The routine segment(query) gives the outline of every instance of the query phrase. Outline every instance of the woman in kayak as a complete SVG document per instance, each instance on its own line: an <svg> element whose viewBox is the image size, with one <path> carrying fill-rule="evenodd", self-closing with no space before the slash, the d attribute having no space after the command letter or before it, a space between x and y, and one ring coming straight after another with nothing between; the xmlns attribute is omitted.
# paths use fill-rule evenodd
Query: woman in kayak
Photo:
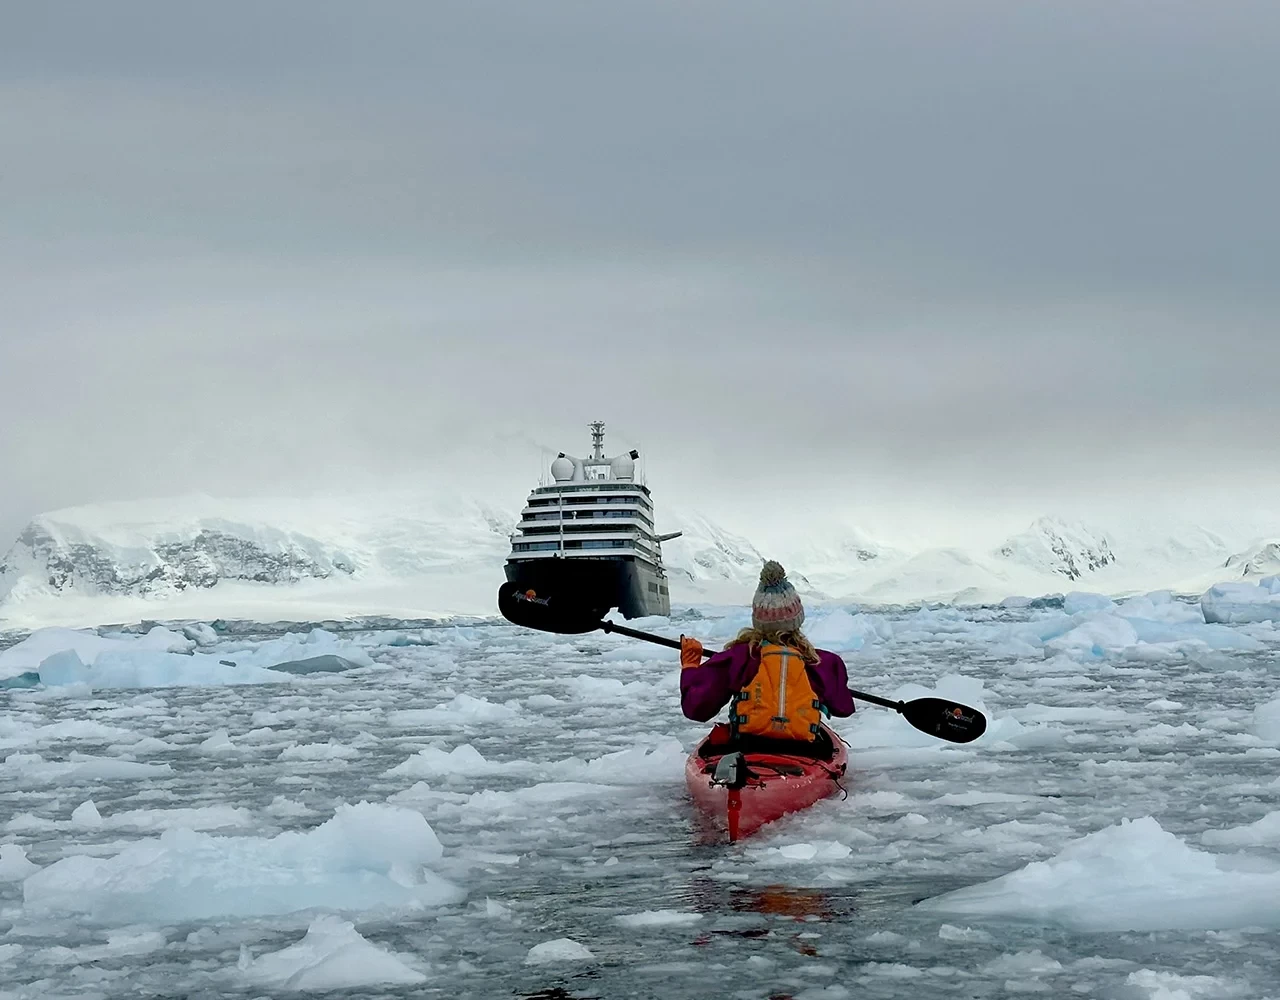
<svg viewBox="0 0 1280 1000"><path fill-rule="evenodd" d="M815 648L800 630L805 617L802 603L779 562L765 562L752 603L752 626L743 631L722 650L703 661L703 645L695 639L681 636L681 700L684 716L705 723L730 704L729 726L712 735L713 742L740 741L743 737L808 742L822 740L821 716L847 717L854 712L854 703L847 687L847 669L839 655Z"/></svg>

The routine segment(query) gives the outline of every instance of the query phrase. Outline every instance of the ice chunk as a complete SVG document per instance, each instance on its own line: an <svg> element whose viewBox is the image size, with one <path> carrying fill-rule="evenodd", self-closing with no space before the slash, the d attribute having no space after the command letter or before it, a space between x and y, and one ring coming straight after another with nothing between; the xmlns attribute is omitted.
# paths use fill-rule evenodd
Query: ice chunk
<svg viewBox="0 0 1280 1000"><path fill-rule="evenodd" d="M17 678L34 671L45 686L58 687L84 684L94 688L125 688L272 683L290 683L290 675L372 665L372 661L363 649L324 630L315 628L304 636L288 634L281 638L216 652L198 650L194 640L156 626L144 636L126 635L105 636L65 629L43 629L0 654L0 678Z"/></svg>
<svg viewBox="0 0 1280 1000"><path fill-rule="evenodd" d="M1256 584L1239 582L1220 583L1210 588L1201 598L1201 607L1205 621L1228 624L1237 624L1270 621L1280 623L1280 576L1270 576L1262 579Z"/></svg>
<svg viewBox="0 0 1280 1000"><path fill-rule="evenodd" d="M22 846L14 844L0 844L0 882L20 881L40 870L40 867L29 861L25 850Z"/></svg>
<svg viewBox="0 0 1280 1000"><path fill-rule="evenodd" d="M560 938L538 944L529 950L524 963L530 965L593 960L594 956L586 947L569 938Z"/></svg>
<svg viewBox="0 0 1280 1000"><path fill-rule="evenodd" d="M1280 869L1238 871L1222 868L1216 855L1193 849L1148 816L1101 830L1068 844L1057 856L1025 867L989 882L953 891L918 904L925 911L949 914L1000 916L1058 924L1085 932L1230 929L1251 926L1280 927Z"/></svg>
<svg viewBox="0 0 1280 1000"><path fill-rule="evenodd" d="M8 756L0 766L0 776L5 776L15 781L20 788L68 781L145 779L170 774L173 769L167 764L148 764L72 752L66 762L47 761L39 754L14 753Z"/></svg>
<svg viewBox="0 0 1280 1000"><path fill-rule="evenodd" d="M92 800L87 800L75 808L71 815L71 820L74 825L85 828L100 828L103 824L103 819Z"/></svg>
<svg viewBox="0 0 1280 1000"><path fill-rule="evenodd" d="M1273 811L1251 824L1222 830L1208 830L1200 837L1203 843L1213 846L1235 846L1239 847L1260 846L1268 846L1280 844L1280 811Z"/></svg>
<svg viewBox="0 0 1280 1000"><path fill-rule="evenodd" d="M238 749L230 739L227 730L223 728L217 730L199 744L199 749L205 754L216 754L232 752Z"/></svg>
<svg viewBox="0 0 1280 1000"><path fill-rule="evenodd" d="M703 919L702 913L664 909L666 910L646 911L616 916L615 921L622 926L633 929L638 928L658 926L679 926L695 923Z"/></svg>
<svg viewBox="0 0 1280 1000"><path fill-rule="evenodd" d="M1100 611L1113 608L1116 606L1114 601L1105 595L1086 592L1070 592L1065 595L1063 611L1068 615L1075 615L1083 612Z"/></svg>
<svg viewBox="0 0 1280 1000"><path fill-rule="evenodd" d="M24 884L25 905L31 913L78 913L100 923L173 922L228 916L264 916L321 907L345 912L387 907L406 910L456 901L464 895L457 887L423 868L442 857L441 844L422 815L407 809L364 803L340 806L331 820L306 833L286 832L269 839L245 836L216 836L184 829L168 830L158 838L131 843L114 857L70 856L29 877Z"/></svg>
<svg viewBox="0 0 1280 1000"><path fill-rule="evenodd" d="M1171 972L1142 969L1128 975L1125 983L1145 992L1147 1000L1207 1000L1223 997L1236 997L1246 995L1246 991L1241 989L1242 984L1206 975L1184 976Z"/></svg>
<svg viewBox="0 0 1280 1000"><path fill-rule="evenodd" d="M280 760L298 760L309 761L342 760L359 756L359 751L354 747L331 741L324 743L294 745L283 749L279 755Z"/></svg>
<svg viewBox="0 0 1280 1000"><path fill-rule="evenodd" d="M569 686L572 695L578 700L592 702L624 701L643 698L652 692L652 685L642 681L625 682L616 678L602 678L584 674L580 674L571 681L564 682Z"/></svg>
<svg viewBox="0 0 1280 1000"><path fill-rule="evenodd" d="M570 757L551 766L551 772L561 778L612 785L648 784L679 780L683 776L687 755L679 742L671 739L648 748L638 747L614 752L586 761Z"/></svg>
<svg viewBox="0 0 1280 1000"><path fill-rule="evenodd" d="M985 974L1002 977L1023 976L1038 976L1063 970L1061 963L1045 955L1039 949L1003 955L985 965L982 970Z"/></svg>
<svg viewBox="0 0 1280 1000"><path fill-rule="evenodd" d="M889 623L878 617L862 614L853 615L843 609L835 609L806 628L807 635L816 646L840 652L861 650L865 644L893 636Z"/></svg>
<svg viewBox="0 0 1280 1000"><path fill-rule="evenodd" d="M1118 613L1127 618L1170 623L1181 623L1199 625L1205 624L1205 620L1199 605L1175 599L1173 592L1165 590L1127 599L1121 603Z"/></svg>
<svg viewBox="0 0 1280 1000"><path fill-rule="evenodd" d="M173 829L208 830L250 826L253 822L253 815L248 809L221 805L202 807L183 807L168 809L147 809L129 810L103 817L103 823L106 829L127 829L149 831Z"/></svg>
<svg viewBox="0 0 1280 1000"><path fill-rule="evenodd" d="M1113 614L1102 614L1084 622L1060 637L1044 642L1045 658L1061 653L1076 658L1101 658L1110 650L1120 650L1137 644L1138 638L1136 630L1128 620Z"/></svg>
<svg viewBox="0 0 1280 1000"><path fill-rule="evenodd" d="M471 744L462 744L447 752L435 747L425 747L415 755L388 770L387 775L414 777L429 777L447 775L480 776L495 773L503 769L503 764L489 762Z"/></svg>
<svg viewBox="0 0 1280 1000"><path fill-rule="evenodd" d="M353 924L330 915L323 915L312 921L303 939L296 944L252 960L242 951L239 971L245 980L255 985L270 986L292 991L326 991L384 985L411 985L424 982L427 977L397 956L372 944L357 932Z"/></svg>
<svg viewBox="0 0 1280 1000"><path fill-rule="evenodd" d="M86 719L73 719L42 725L25 724L14 719L0 717L0 748L9 748L38 745L68 741L103 743L138 739L136 733L129 730Z"/></svg>
<svg viewBox="0 0 1280 1000"><path fill-rule="evenodd" d="M1124 604L1113 610L1089 613L1073 628L1058 637L1043 642L1045 658L1062 655L1078 661L1116 658L1156 661L1184 655L1187 651L1208 649L1253 651L1263 648L1258 640L1237 630L1214 624L1205 624L1194 607L1169 600L1154 604L1150 595Z"/></svg>
<svg viewBox="0 0 1280 1000"><path fill-rule="evenodd" d="M958 927L954 925L943 923L939 929L938 936L940 940L951 942L978 943L991 943L994 939L988 932L968 927Z"/></svg>
<svg viewBox="0 0 1280 1000"><path fill-rule="evenodd" d="M1270 743L1280 743L1280 697L1257 706L1253 713L1251 727L1252 733L1261 739Z"/></svg>
<svg viewBox="0 0 1280 1000"><path fill-rule="evenodd" d="M122 650L156 653L185 653L194 648L195 642L176 632L157 626L144 635L104 637L92 631L83 631L64 628L40 628L22 641L0 652L0 679L38 670L43 661L55 654L66 651L74 652L78 660L92 664L99 654Z"/></svg>
<svg viewBox="0 0 1280 1000"><path fill-rule="evenodd" d="M181 631L184 636L194 642L199 646L211 646L217 644L220 640L220 636L210 625L203 623L190 623L182 626Z"/></svg>
<svg viewBox="0 0 1280 1000"><path fill-rule="evenodd" d="M463 693L430 709L411 709L390 713L388 721L391 726L402 728L416 728L420 726L444 724L470 725L511 720L519 713L519 703L495 704L482 697L477 697Z"/></svg>
<svg viewBox="0 0 1280 1000"><path fill-rule="evenodd" d="M799 843L761 849L757 848L750 849L750 853L768 862L815 861L823 862L843 860L852 853L852 849L843 843L836 841Z"/></svg>

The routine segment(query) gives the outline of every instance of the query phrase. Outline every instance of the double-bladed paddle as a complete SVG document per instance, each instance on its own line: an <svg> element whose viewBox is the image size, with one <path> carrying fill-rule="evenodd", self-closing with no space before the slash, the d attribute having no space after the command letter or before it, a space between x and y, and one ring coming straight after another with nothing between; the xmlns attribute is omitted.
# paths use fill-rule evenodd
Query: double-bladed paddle
<svg viewBox="0 0 1280 1000"><path fill-rule="evenodd" d="M498 589L498 607L504 618L517 625L541 631L563 634L583 634L598 630L622 635L675 649L681 648L681 641L629 628L604 620L602 616L608 609L597 609L553 595L544 596L509 583ZM986 717L975 709L946 699L927 697L905 701L894 701L851 689L853 698L896 710L913 727L932 736L957 744L967 743L977 739L986 731ZM712 656L714 651L704 649L703 656Z"/></svg>

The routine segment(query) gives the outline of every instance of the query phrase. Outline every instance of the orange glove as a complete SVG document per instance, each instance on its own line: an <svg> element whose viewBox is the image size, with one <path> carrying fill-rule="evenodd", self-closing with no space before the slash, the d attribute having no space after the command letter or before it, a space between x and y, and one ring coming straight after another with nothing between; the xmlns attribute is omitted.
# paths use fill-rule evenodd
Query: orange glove
<svg viewBox="0 0 1280 1000"><path fill-rule="evenodd" d="M682 670L700 666L703 660L703 645L696 639L682 635L680 657Z"/></svg>

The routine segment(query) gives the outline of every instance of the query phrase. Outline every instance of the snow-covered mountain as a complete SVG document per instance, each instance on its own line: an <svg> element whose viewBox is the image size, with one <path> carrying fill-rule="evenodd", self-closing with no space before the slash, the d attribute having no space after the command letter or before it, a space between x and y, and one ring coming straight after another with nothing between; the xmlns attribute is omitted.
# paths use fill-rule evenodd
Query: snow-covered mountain
<svg viewBox="0 0 1280 1000"><path fill-rule="evenodd" d="M33 519L0 561L0 623L18 625L120 622L152 618L237 618L306 620L371 615L422 617L451 614L491 614L518 511L459 495L403 492L303 500L221 500L202 496L66 509ZM1043 517L992 551L983 546L895 547L870 538L850 525L811 524L806 535L766 546L696 511L659 510L659 530L685 533L664 545L674 604L747 602L765 557L780 559L805 597L896 604L922 600L996 602L1005 597L1088 589L1113 594L1170 587L1194 594L1222 580L1280 572L1280 543L1272 541L1234 549L1212 532L1184 526L1166 535L1154 528L1118 535L1056 517Z"/></svg>
<svg viewBox="0 0 1280 1000"><path fill-rule="evenodd" d="M110 620L157 616L242 617L251 613L290 616L388 613L410 615L436 612L473 613L491 605L517 514L458 497L385 494L312 500L226 500L200 496L70 508L34 518L0 561L0 618L45 622L92 615Z"/></svg>
<svg viewBox="0 0 1280 1000"><path fill-rule="evenodd" d="M663 544L663 554L674 595L682 599L701 598L705 600L741 603L756 587L763 562L768 558L783 558L788 564L788 577L801 594L816 597L826 596L800 568L809 564L789 559L790 553L763 553L750 540L723 527L699 512L672 510L664 522L674 530L681 530L683 536Z"/></svg>
<svg viewBox="0 0 1280 1000"><path fill-rule="evenodd" d="M1256 543L1245 550L1231 555L1223 565L1227 570L1232 571L1231 575L1246 577L1263 577L1280 574L1280 541L1267 541Z"/></svg>
<svg viewBox="0 0 1280 1000"><path fill-rule="evenodd" d="M6 593L18 584L37 585L55 592L68 591L104 595L149 595L213 586L223 581L248 581L275 585L356 572L355 559L330 543L290 530L217 518L201 518L177 530L166 528L132 538L107 539L53 514L36 518L23 531L0 564L0 577Z"/></svg>
<svg viewBox="0 0 1280 1000"><path fill-rule="evenodd" d="M997 549L996 555L1001 559L1010 561L1037 572L1061 576L1071 581L1077 581L1115 562L1116 558L1107 536L1101 531L1079 523L1070 523L1056 517L1041 517L1026 530L1010 538Z"/></svg>
<svg viewBox="0 0 1280 1000"><path fill-rule="evenodd" d="M749 581L754 588L764 558L750 541L721 527L699 513L673 511L663 518L664 525L683 532L682 536L662 544L664 563L674 586L678 581L695 585L725 583L741 587Z"/></svg>

